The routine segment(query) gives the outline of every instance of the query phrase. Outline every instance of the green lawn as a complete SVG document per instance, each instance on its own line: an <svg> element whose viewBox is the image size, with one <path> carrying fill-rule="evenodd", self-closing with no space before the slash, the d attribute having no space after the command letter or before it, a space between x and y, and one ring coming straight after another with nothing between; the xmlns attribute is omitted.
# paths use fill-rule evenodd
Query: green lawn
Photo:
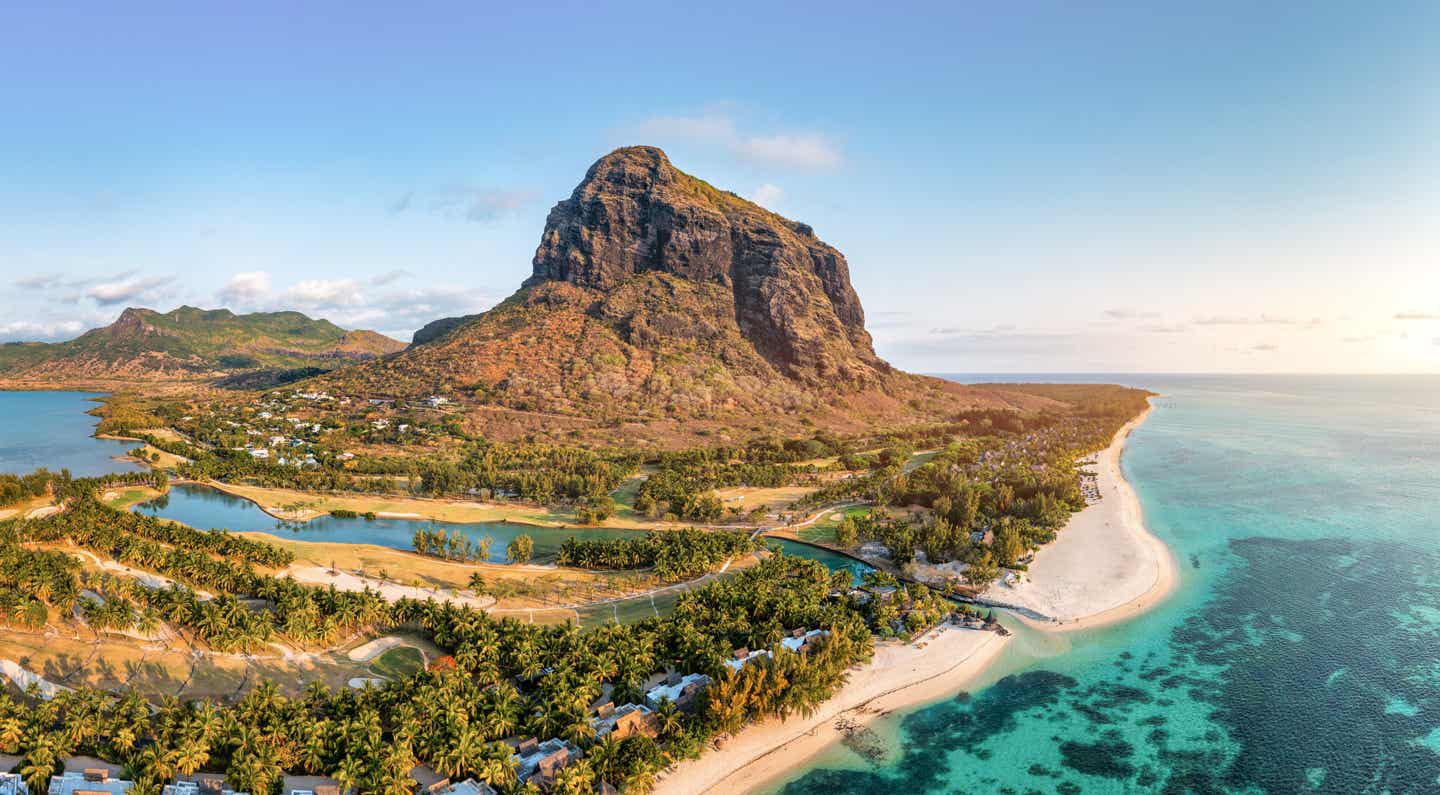
<svg viewBox="0 0 1440 795"><path fill-rule="evenodd" d="M372 674L390 679L400 679L420 671L424 666L424 657L416 647L402 646L387 650L371 662L370 669Z"/></svg>
<svg viewBox="0 0 1440 795"><path fill-rule="evenodd" d="M937 455L939 451L928 451L914 454L905 464L903 468L907 473L915 470L927 463Z"/></svg>
<svg viewBox="0 0 1440 795"><path fill-rule="evenodd" d="M835 538L835 531L841 521L830 518L835 514L831 513L826 515L823 519L807 527L800 529L797 534L800 539L812 543L833 543ZM867 506L852 506L838 513L843 517L854 517L866 514L872 509Z"/></svg>
<svg viewBox="0 0 1440 795"><path fill-rule="evenodd" d="M617 506L616 516L626 518L635 518L634 501L639 489L645 481L637 476L627 480L610 495L615 501Z"/></svg>
<svg viewBox="0 0 1440 795"><path fill-rule="evenodd" d="M135 504L146 500L151 496L151 492L145 489L134 488L125 490L105 503L110 507L120 509L125 509Z"/></svg>

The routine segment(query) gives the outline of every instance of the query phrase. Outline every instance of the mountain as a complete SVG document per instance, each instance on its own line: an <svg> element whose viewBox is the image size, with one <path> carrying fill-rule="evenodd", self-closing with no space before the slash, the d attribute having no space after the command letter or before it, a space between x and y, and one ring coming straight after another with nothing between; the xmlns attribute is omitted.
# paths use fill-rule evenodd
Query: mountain
<svg viewBox="0 0 1440 795"><path fill-rule="evenodd" d="M73 383L87 381L133 381L214 379L238 374L306 368L332 369L344 364L373 358L402 349L404 344L371 331L347 331L326 320L315 320L295 311L237 315L225 309L205 310L184 306L167 313L141 308L126 308L114 323L61 343L11 343L0 346L0 378L10 381L45 383Z"/></svg>
<svg viewBox="0 0 1440 795"><path fill-rule="evenodd" d="M530 274L515 294L485 313L437 321L420 330L404 352L321 376L320 382L336 389L396 396L443 394L476 407L470 417L482 432L506 434L630 423L703 434L710 426L781 431L814 426L840 430L940 418L966 408L1039 408L1045 399L972 388L897 371L875 355L845 258L805 224L789 220L677 169L657 147L617 149L594 164L574 192L550 211Z"/></svg>

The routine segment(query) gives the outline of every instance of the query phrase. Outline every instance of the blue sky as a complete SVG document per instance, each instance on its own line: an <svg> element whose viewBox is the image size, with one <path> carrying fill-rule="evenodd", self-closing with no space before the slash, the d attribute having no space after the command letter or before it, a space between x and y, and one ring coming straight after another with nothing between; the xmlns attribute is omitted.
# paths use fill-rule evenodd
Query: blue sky
<svg viewBox="0 0 1440 795"><path fill-rule="evenodd" d="M1440 3L1388 3L1054 3L906 5L740 4L682 11L673 4L548 4L516 9L481 3L246 3L221 12L189 4L9 4L0 14L0 99L6 112L0 160L0 339L60 339L111 320L125 305L290 308L403 337L432 318L481 309L510 293L526 275L548 207L567 195L594 159L620 144L659 144L681 168L805 222L847 255L881 354L903 367L927 371L1440 371Z"/></svg>

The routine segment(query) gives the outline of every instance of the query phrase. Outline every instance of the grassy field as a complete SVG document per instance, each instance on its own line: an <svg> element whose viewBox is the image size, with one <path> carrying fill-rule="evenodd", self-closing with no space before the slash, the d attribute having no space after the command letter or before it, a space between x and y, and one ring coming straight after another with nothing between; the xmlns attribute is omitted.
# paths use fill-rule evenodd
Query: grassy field
<svg viewBox="0 0 1440 795"><path fill-rule="evenodd" d="M910 472L926 464L938 454L939 450L932 450L914 453L906 462L903 468L905 472Z"/></svg>
<svg viewBox="0 0 1440 795"><path fill-rule="evenodd" d="M769 488L739 487L720 489L716 491L726 509L739 508L743 514L763 505L771 512L785 511L798 500L815 491L815 487L798 485Z"/></svg>
<svg viewBox="0 0 1440 795"><path fill-rule="evenodd" d="M286 548L295 554L296 564L338 569L347 572L360 572L370 577L383 577L403 585L417 584L424 589L468 590L471 576L478 573L484 580L486 592L496 598L499 609L546 610L561 605L579 604L618 597L655 587L654 577L646 572L595 572L563 567L482 563L460 563L374 545L293 541L261 533L241 534Z"/></svg>
<svg viewBox="0 0 1440 795"><path fill-rule="evenodd" d="M420 650L410 646L400 646L386 651L371 662L370 671L373 675L391 679L401 679L409 676L423 669L425 662L424 657Z"/></svg>
<svg viewBox="0 0 1440 795"><path fill-rule="evenodd" d="M827 514L820 520L809 526L799 529L796 534L800 540L815 543L833 543L835 538L835 530L844 518L865 515L874 509L867 506L854 506L840 511Z"/></svg>
<svg viewBox="0 0 1440 795"><path fill-rule="evenodd" d="M167 695L182 698L222 699L244 692L265 678L274 680L286 695L298 695L310 681L321 681L332 687L343 687L350 677L366 675L366 667L337 653L282 659L276 649L275 656L193 655L194 647L183 639L163 644L110 635L97 636L88 629L66 623L58 635L47 635L0 627L0 646L6 657L53 682L67 686L85 685L106 690L132 689L153 700Z"/></svg>
<svg viewBox="0 0 1440 795"><path fill-rule="evenodd" d="M479 522L502 521L541 526L560 527L577 525L574 512L526 505L404 497L385 497L362 495L319 494L294 490L265 488L214 482L206 484L221 490L254 501L271 514L284 514L287 519L308 519L339 509L404 518L423 518L446 522ZM641 520L630 510L606 522L605 526L624 527L654 527L659 525Z"/></svg>
<svg viewBox="0 0 1440 795"><path fill-rule="evenodd" d="M22 501L22 502L0 509L0 520L6 519L18 516L22 517L26 515L31 511L51 504L51 497L43 496Z"/></svg>
<svg viewBox="0 0 1440 795"><path fill-rule="evenodd" d="M145 502L160 496L161 492L149 487L130 487L125 489L107 491L102 496L104 503L110 507L121 510L127 509L137 504Z"/></svg>

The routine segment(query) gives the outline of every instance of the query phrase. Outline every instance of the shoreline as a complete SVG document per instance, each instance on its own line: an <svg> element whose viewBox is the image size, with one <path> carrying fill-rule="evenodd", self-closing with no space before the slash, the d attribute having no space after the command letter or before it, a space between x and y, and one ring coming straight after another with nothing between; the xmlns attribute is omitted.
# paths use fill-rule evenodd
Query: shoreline
<svg viewBox="0 0 1440 795"><path fill-rule="evenodd" d="M921 650L916 643L878 643L871 663L850 671L848 681L810 717L792 716L787 722L773 717L742 729L719 750L707 748L698 759L682 761L658 779L652 795L693 795L697 793L749 791L781 777L849 735L850 731L861 731L874 719L955 693L984 672L1012 639L994 632L943 625L944 630L930 630L920 638L927 646Z"/></svg>
<svg viewBox="0 0 1440 795"><path fill-rule="evenodd" d="M1110 445L1095 456L1096 486L1104 497L1072 516L1055 540L1038 551L1025 580L1017 585L996 584L985 593L997 606L1032 628L1047 632L1069 632L1106 626L1137 616L1167 598L1178 585L1178 567L1172 551L1146 527L1138 495L1123 474L1120 461L1130 435L1154 410L1150 407L1118 430ZM1049 622L1023 613L1022 609L1047 617Z"/></svg>
<svg viewBox="0 0 1440 795"><path fill-rule="evenodd" d="M960 690L984 673L1012 640L989 632L990 639L960 649L955 642L971 631L951 628L922 650L910 644L895 650L905 655L900 659L882 659L880 644L871 663L851 673L850 680L810 718L771 719L745 727L721 749L706 749L699 759L682 762L665 773L654 788L655 795L694 795L698 793L751 791L788 775L847 735L840 722L863 728L879 717L935 701ZM1171 550L1145 527L1138 496L1120 470L1120 459L1131 432L1148 418L1154 407L1149 408L1122 426L1096 460L1096 483L1102 494L1112 495L1073 515L1052 543L1039 551L1029 571L1034 572L1042 559L1054 561L1041 569L1066 566L1073 582L1050 583L1049 598L1070 606L1074 612L1046 623L1021 615L1018 611L997 605L998 609L1036 629L1057 634L1121 622L1148 610L1169 596L1178 583L1178 569ZM1092 565L1099 553L1113 566L1139 561L1142 575L1106 581L1105 572ZM998 585L1003 601L1013 602L1015 588ZM1088 591L1074 587L1077 577ZM1019 608L1034 610L1033 605L1017 604ZM909 676L896 675L908 666ZM1122 544L1115 543L1119 531Z"/></svg>

